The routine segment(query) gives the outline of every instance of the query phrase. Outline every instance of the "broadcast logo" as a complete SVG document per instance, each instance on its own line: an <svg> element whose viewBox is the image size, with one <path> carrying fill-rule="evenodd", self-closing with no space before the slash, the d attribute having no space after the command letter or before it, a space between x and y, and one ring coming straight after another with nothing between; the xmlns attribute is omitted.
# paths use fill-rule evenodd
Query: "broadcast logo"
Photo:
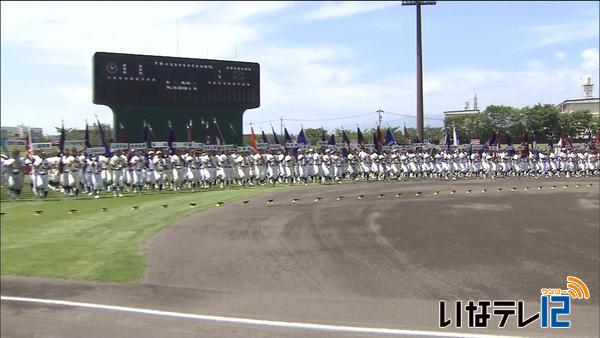
<svg viewBox="0 0 600 338"><path fill-rule="evenodd" d="M574 276L567 276L566 289L558 288L540 288L540 311L527 316L525 309L525 302L521 300L480 300L476 302L471 300L465 303L464 312L466 312L467 324L469 328L487 328L492 315L500 317L498 328L504 328L510 316L516 316L516 323L518 328L523 328L531 324L539 319L541 328L571 328L571 321L565 318L572 313L571 300L590 300L589 288L581 279ZM441 300L440 305L439 324L441 328L450 327L454 322L454 326L460 328L463 324L463 301L457 300L455 306L455 318L446 318L446 301Z"/></svg>

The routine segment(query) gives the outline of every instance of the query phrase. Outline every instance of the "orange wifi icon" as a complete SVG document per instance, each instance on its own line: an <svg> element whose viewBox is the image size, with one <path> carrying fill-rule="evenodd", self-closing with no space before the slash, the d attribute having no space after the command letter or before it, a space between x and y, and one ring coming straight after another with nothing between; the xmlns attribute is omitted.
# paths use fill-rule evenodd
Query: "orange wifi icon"
<svg viewBox="0 0 600 338"><path fill-rule="evenodd" d="M567 291L569 295L570 295L572 299L590 299L590 293L588 288L586 284L580 279L576 277L572 276L567 276Z"/></svg>

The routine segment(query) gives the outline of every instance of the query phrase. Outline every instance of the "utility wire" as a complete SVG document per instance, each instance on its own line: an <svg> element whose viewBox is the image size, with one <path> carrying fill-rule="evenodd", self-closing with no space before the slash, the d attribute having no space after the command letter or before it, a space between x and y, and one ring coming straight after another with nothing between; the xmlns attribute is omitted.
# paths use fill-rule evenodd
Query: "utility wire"
<svg viewBox="0 0 600 338"><path fill-rule="evenodd" d="M383 111L383 113L400 116L407 117L416 118L416 115L412 115L406 114L397 113L385 111ZM424 119L431 120L437 120L444 121L444 118L425 117L424 117Z"/></svg>
<svg viewBox="0 0 600 338"><path fill-rule="evenodd" d="M376 111L372 112L345 116L329 118L311 119L306 119L286 118L263 121L247 123L243 124L247 126L250 125L255 125L266 124L280 121L281 122L285 121L294 122L309 122L330 121L350 119L355 118L373 115L379 113ZM382 113L399 116L412 118L416 118L416 115L405 114L386 111L381 111ZM444 121L444 118L425 117L426 120Z"/></svg>

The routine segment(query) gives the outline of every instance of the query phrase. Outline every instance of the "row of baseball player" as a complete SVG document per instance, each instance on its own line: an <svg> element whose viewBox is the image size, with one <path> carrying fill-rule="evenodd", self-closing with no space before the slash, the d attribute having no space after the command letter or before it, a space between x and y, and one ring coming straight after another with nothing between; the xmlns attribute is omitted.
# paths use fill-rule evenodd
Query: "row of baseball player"
<svg viewBox="0 0 600 338"><path fill-rule="evenodd" d="M110 192L115 196L123 196L124 192L139 193L144 190L175 190L233 186L248 186L259 184L329 183L360 180L449 179L480 177L542 176L546 177L592 175L599 175L600 165L597 152L588 150L532 151L527 154L507 151L489 152L468 152L464 150L443 150L439 151L407 150L376 151L360 149L350 150L311 149L292 151L268 151L256 153L237 153L233 151L203 152L192 150L154 150L117 151L109 156L88 154L82 151L71 151L61 155L41 153L22 158L17 152L12 157L2 156L2 178L14 197L19 198L27 174L35 196L46 197L49 189L60 191L69 196L76 196L81 192L98 197L104 192Z"/></svg>

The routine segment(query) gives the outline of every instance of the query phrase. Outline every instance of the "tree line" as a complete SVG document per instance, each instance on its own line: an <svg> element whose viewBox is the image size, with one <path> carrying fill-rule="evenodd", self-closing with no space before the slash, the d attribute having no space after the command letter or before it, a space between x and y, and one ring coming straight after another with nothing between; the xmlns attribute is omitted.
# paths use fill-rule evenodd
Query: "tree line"
<svg viewBox="0 0 600 338"><path fill-rule="evenodd" d="M557 143L562 133L566 134L575 142L585 141L590 130L595 136L600 127L600 116L594 116L588 111L579 111L571 113L559 113L553 104L538 104L532 107L518 108L500 105L490 105L482 113L463 116L453 116L445 118L445 127L452 131L453 125L462 144L473 138L477 138L484 142L489 138L493 131L497 131L501 143L507 143L509 134L513 142L520 143L525 132L534 132L538 143Z"/></svg>
<svg viewBox="0 0 600 338"><path fill-rule="evenodd" d="M590 131L594 136L600 129L600 116L594 116L588 111L579 111L571 113L559 113L553 104L538 104L531 107L518 108L501 105L490 105L483 111L477 114L445 117L444 127L425 126L424 131L425 139L436 144L445 137L448 132L452 138L453 128L455 127L460 144L469 143L470 139L479 139L482 144L496 131L500 142L506 144L510 136L512 142L520 143L526 131L530 133L535 132L537 143L557 143L562 133L566 134L575 142L585 142ZM384 136L388 127L399 143L412 143L419 142L415 128L405 128L401 126L389 126L385 125L381 127ZM315 144L322 139L323 132L328 140L331 133L323 128L306 128L304 131L309 144ZM334 129L336 142L341 143L343 130L351 140L357 140L357 129ZM372 143L375 128L361 130L367 143ZM270 143L274 142L273 132L265 132ZM244 141L248 144L250 140L249 135L245 135ZM260 142L262 134L258 131L257 138ZM279 141L283 143L283 136L278 134ZM296 133L291 137L296 140ZM404 136L406 131L409 136Z"/></svg>
<svg viewBox="0 0 600 338"><path fill-rule="evenodd" d="M525 131L530 132L535 131L537 142L542 143L557 143L562 133L566 133L575 142L582 142L586 140L589 130L595 135L600 129L600 116L594 116L588 111L581 111L570 113L559 113L553 104L538 104L531 107L518 108L501 105L489 105L482 113L460 116L451 116L444 119L444 127L425 126L424 131L424 138L435 144L445 137L447 132L451 135L455 127L460 144L468 143L470 139L480 139L482 144L497 130L500 143L507 143L509 135L513 142L520 143ZM381 129L384 136L388 127L399 143L412 143L419 142L415 128L404 128L404 126L394 126L382 125ZM316 144L321 141L324 133L327 141L331 135L331 131L321 128L304 128L306 139L311 144ZM344 130L350 140L357 140L357 129L338 128L333 131L337 142L342 143L342 135ZM67 140L84 140L84 130L71 128L65 128ZM97 124L89 125L91 144L100 144L100 136ZM376 128L361 129L366 143L372 143ZM101 124L105 133L110 138L112 134L112 127L107 124ZM274 143L273 133L265 130L269 142ZM288 130L295 143L298 131ZM261 130L255 130L258 143L262 140ZM244 135L244 144L250 144L250 135ZM279 141L284 143L284 135L278 135ZM57 137L44 137L44 139L54 139ZM47 140L34 140L34 142L44 142ZM56 132L60 135L60 128L56 128Z"/></svg>

